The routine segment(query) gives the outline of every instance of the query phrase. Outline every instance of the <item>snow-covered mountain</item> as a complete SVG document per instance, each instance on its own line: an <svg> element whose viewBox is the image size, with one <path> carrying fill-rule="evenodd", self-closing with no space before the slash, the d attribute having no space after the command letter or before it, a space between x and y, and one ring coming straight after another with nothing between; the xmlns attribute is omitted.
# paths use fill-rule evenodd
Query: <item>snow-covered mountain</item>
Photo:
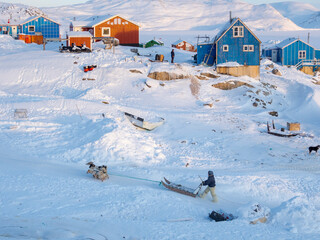
<svg viewBox="0 0 320 240"><path fill-rule="evenodd" d="M0 24L4 24L8 23L8 21L12 24L16 24L32 16L42 15L46 15L43 11L38 8L29 6L23 4L19 4L1 3L0 1Z"/></svg>
<svg viewBox="0 0 320 240"><path fill-rule="evenodd" d="M229 12L232 11L232 17L241 17L252 30L300 30L301 28L287 18L284 17L270 5L266 4L258 5L253 5L240 0L200 0L196 1L192 0L185 0L182 5L181 2L173 0L91 0L85 3L65 6L61 7L47 8L42 9L49 17L59 21L64 27L68 26L71 19L83 16L114 14L118 14L130 19L140 25L141 29L148 31L187 30L213 30L221 28L229 18ZM22 11L13 10L15 11L4 10L10 6L14 9L19 9L24 7L26 9L36 9L21 5L5 4L2 10L5 16L5 21L11 13L14 18L22 18L26 15L21 14Z"/></svg>
<svg viewBox="0 0 320 240"><path fill-rule="evenodd" d="M317 8L312 5L307 3L295 2L281 2L277 3L272 3L271 5L281 13L284 17L288 18L294 22L296 24L301 27L306 28L320 28L320 9Z"/></svg>

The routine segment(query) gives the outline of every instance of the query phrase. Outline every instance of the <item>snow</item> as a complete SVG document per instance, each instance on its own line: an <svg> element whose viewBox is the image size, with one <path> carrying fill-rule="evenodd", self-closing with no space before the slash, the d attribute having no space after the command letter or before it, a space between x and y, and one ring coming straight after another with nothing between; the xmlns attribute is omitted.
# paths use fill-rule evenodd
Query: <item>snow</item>
<svg viewBox="0 0 320 240"><path fill-rule="evenodd" d="M47 43L45 52L39 45L25 43L7 36L0 36L0 135L1 139L0 148L0 239L131 239L298 239L320 239L320 177L320 163L318 154L309 154L307 147L319 145L320 123L320 88L314 82L320 78L306 75L296 69L280 66L264 58L261 62L261 78L221 76L200 81L195 77L203 73L217 74L212 67L195 66L192 59L193 53L175 48L175 64L150 62L158 54L163 54L165 60L170 60L171 44L179 38L192 42L199 35L209 34L212 39L228 19L212 15L209 1L188 1L178 9L173 1L109 1L108 5L99 0L87 1L87 9L81 4L53 9L44 9L47 14L63 24L62 28L67 29L73 16L85 16L106 13L119 14L143 25L139 40L161 39L166 45L139 49L140 57L130 51L131 47L118 46L114 50L105 50L103 43L93 43L93 53L58 53L59 43ZM268 5L254 6L238 1L215 0L213 8L227 11L231 5L252 25L261 22L254 32L266 45L276 44L289 37L299 37L306 42L307 33L311 32L310 44L319 49L320 30L300 30L285 19L272 29L292 29L296 31L267 31L275 19L265 26L266 16L281 16ZM195 189L207 175L208 170L214 170L218 203L212 203L210 194L204 199L188 197L168 190L159 184L164 177L175 183ZM267 121L274 120L277 128L285 127L288 122L299 122L305 135L291 138L281 138L267 134ZM125 111L151 122L164 118L164 124L150 132L136 129L125 116ZM87 173L89 160L98 165L107 165L110 179L102 182ZM161 81L148 78L148 74L155 71L187 76L187 78L168 81ZM211 222L207 216L213 210L233 214L237 219L225 222ZM214 84L237 81L249 84L228 91L214 88ZM28 118L15 118L15 109L26 109ZM249 222L265 216L268 222L254 225ZM85 73L82 67L94 64L98 66L93 71ZM272 74L271 64L282 72L282 77ZM270 111L278 111L278 117L269 116ZM141 7L141 15L133 11ZM200 14L190 18L195 11ZM142 73L134 73L129 70L137 70Z"/></svg>
<svg viewBox="0 0 320 240"><path fill-rule="evenodd" d="M92 37L92 34L89 32L85 32L87 31L83 32L77 31L75 32L71 31L66 34L70 37Z"/></svg>
<svg viewBox="0 0 320 240"><path fill-rule="evenodd" d="M219 67L233 67L244 66L236 62L225 62L227 63L223 63L216 65Z"/></svg>
<svg viewBox="0 0 320 240"><path fill-rule="evenodd" d="M212 235L218 238L233 239L241 237L247 239L317 239L320 235L319 175L320 165L318 155L308 155L307 146L318 145L320 92L318 86L312 83L312 77L290 68L275 65L284 75L276 76L266 66L272 63L266 59L261 62L261 81L246 77L238 78L222 75L218 78L201 81L198 96L193 96L190 87L192 80L157 81L147 77L149 72L164 71L187 75L198 75L202 72L214 72L211 68L193 65L191 59L192 53L176 49L175 64L165 63L151 63L147 57L137 56L127 47L119 46L113 51L104 49L102 43L95 43L93 53L63 54L58 52L58 43L49 43L45 52L41 46L33 44L28 45L7 36L0 36L1 104L0 134L1 138L0 202L1 220L0 237L15 239L154 239L212 239ZM204 179L208 170L213 170L216 178L219 203L212 203L209 194L205 199L193 198L170 191L158 184L163 177L191 188L196 188L200 181L199 176ZM279 117L275 119L277 127L285 126L287 122L301 122L302 130L312 137L280 138L266 134L266 122L274 118L269 115L268 111L278 111ZM136 129L125 116L125 111L150 121L164 117L165 123L151 132ZM111 178L103 183L86 174L88 161L93 161L98 165L106 164ZM244 86L228 91L212 88L212 84L227 81L240 81L251 84L254 88ZM215 223L209 220L208 214L213 210L232 214L238 218L232 221ZM139 49L140 54L151 54L151 60L157 54L162 54L169 60L171 47L158 46L147 49ZM27 109L28 119L14 118L14 109ZM83 65L96 64L97 68L87 73L83 73ZM267 222L253 225L249 222L266 215ZM203 103L214 103L212 108L205 107ZM131 73L129 69L136 69L142 73ZM251 105L259 99L258 108ZM88 82L82 78L95 78ZM145 86L146 81L151 88Z"/></svg>

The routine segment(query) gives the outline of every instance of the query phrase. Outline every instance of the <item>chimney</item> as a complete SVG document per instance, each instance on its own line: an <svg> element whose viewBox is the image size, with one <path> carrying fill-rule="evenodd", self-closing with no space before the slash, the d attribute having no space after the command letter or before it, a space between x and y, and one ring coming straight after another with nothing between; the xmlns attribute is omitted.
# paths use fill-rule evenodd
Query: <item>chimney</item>
<svg viewBox="0 0 320 240"><path fill-rule="evenodd" d="M308 34L307 42L309 45L310 37L310 31Z"/></svg>
<svg viewBox="0 0 320 240"><path fill-rule="evenodd" d="M230 24L232 21L232 11L229 12Z"/></svg>

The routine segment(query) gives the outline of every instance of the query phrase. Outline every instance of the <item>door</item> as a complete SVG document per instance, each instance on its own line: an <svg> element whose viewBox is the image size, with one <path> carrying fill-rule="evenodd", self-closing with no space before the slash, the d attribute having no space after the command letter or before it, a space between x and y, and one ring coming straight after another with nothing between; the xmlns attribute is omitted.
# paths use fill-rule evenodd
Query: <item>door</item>
<svg viewBox="0 0 320 240"><path fill-rule="evenodd" d="M277 50L272 50L272 61L276 63L277 61Z"/></svg>
<svg viewBox="0 0 320 240"><path fill-rule="evenodd" d="M12 26L12 37L16 38L17 36L17 26Z"/></svg>

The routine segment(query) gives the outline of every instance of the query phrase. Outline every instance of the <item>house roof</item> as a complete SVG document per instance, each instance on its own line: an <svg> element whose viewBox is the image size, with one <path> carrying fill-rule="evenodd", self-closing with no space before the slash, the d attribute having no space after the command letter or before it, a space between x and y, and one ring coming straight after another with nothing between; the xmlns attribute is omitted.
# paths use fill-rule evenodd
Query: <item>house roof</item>
<svg viewBox="0 0 320 240"><path fill-rule="evenodd" d="M313 48L315 48L311 46L311 45L305 42L298 38L289 38L284 40L275 46L278 48L281 48L282 49L292 44L297 41L300 41L309 46Z"/></svg>
<svg viewBox="0 0 320 240"><path fill-rule="evenodd" d="M234 25L236 22L240 21L245 28L260 42L258 43L261 43L260 39L248 28L240 18L234 18L226 24L216 36L214 42L218 42Z"/></svg>
<svg viewBox="0 0 320 240"><path fill-rule="evenodd" d="M115 17L119 17L124 18L118 15L113 15L107 14L109 15L96 16L92 16L88 18L78 21L71 21L71 22L73 26L84 27L94 27L113 18ZM127 21L138 26L138 25L129 20L125 19Z"/></svg>
<svg viewBox="0 0 320 240"><path fill-rule="evenodd" d="M59 23L55 21L44 16L34 16L30 17L26 19L18 25L22 25L34 20L39 19L37 18L43 17L43 18L55 23L59 25L60 25Z"/></svg>
<svg viewBox="0 0 320 240"><path fill-rule="evenodd" d="M177 45L185 40L180 40L182 39L178 40L171 44L173 45Z"/></svg>
<svg viewBox="0 0 320 240"><path fill-rule="evenodd" d="M66 34L70 37L92 37L92 34L90 32L86 31L71 31Z"/></svg>

